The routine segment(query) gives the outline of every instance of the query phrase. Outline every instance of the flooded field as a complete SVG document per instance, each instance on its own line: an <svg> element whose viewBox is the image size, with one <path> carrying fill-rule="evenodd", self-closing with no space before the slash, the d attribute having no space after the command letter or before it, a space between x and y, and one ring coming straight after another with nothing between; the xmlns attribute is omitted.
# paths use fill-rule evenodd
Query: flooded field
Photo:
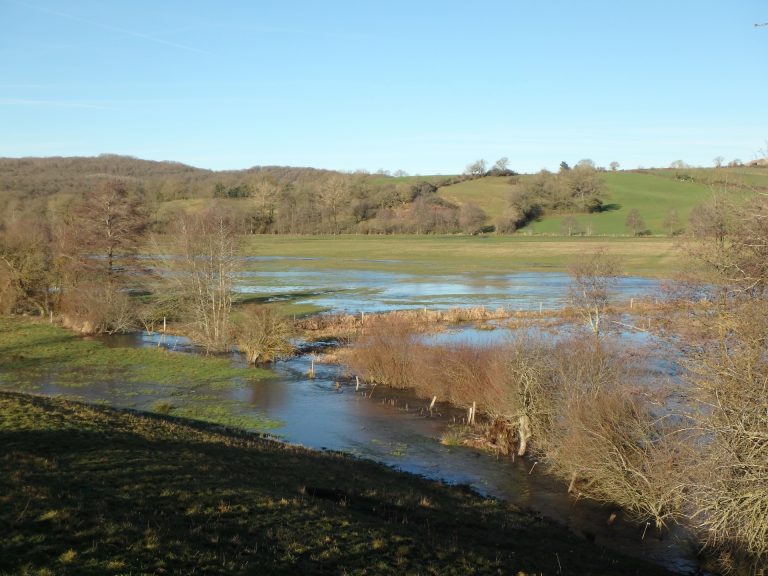
<svg viewBox="0 0 768 576"><path fill-rule="evenodd" d="M76 383L51 372L27 383L29 391L143 410L166 411L174 415L197 417L218 413L225 414L232 425L255 430L268 430L284 440L317 449L342 451L382 462L402 470L451 483L467 485L482 494L504 499L570 526L573 531L606 546L655 561L681 573L695 573L697 566L685 535L675 531L660 533L644 525L637 525L621 518L609 525L608 516L617 510L569 498L565 487L546 476L534 460L501 458L469 448L444 444L439 440L464 417L464 412L439 403L430 414L426 402L405 392L378 387L360 387L337 364L315 364L315 378L308 378L312 356L304 355L276 363L273 377L256 381L234 379L227 384L191 386L123 381L117 373L113 378L89 381L87 372ZM443 308L466 305L520 309L558 308L566 302L568 277L562 274L532 273L497 276L459 275L434 277L361 271L329 272L295 269L280 273L248 274L242 280L239 291L314 304L334 311L369 312L414 307ZM160 346L181 353L195 353L184 339L150 334L103 337L104 344L117 347L141 347ZM437 343L467 341L479 345L494 343L511 337L511 331L501 328L490 330L462 327L428 337ZM626 278L619 287L617 298L642 296L659 287L652 279ZM647 336L626 334L638 347L646 344ZM14 384L7 378L1 386L12 389ZM242 362L235 352L232 363ZM669 369L662 363L657 370Z"/></svg>
<svg viewBox="0 0 768 576"><path fill-rule="evenodd" d="M567 303L570 279L567 274L551 272L522 272L505 275L468 274L432 275L426 270L424 274L410 274L362 270L315 270L300 267L298 260L286 260L287 270L250 272L242 273L236 290L242 294L261 295L267 301L314 305L325 310L350 313L373 312L425 307L443 309L455 307L483 306L494 309L524 310L555 309L563 307ZM659 290L659 280L636 277L620 278L615 290L615 298L621 302Z"/></svg>

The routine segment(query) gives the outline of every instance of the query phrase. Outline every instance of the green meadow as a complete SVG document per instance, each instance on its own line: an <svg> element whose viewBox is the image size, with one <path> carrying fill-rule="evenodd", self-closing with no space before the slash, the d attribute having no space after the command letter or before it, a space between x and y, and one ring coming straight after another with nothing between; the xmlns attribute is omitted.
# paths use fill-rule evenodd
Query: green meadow
<svg viewBox="0 0 768 576"><path fill-rule="evenodd" d="M641 171L622 171L600 173L606 185L605 198L606 211L593 214L574 214L579 227L583 231L589 230L592 235L631 235L625 224L628 213L633 209L637 210L646 223L647 232L652 235L668 235L669 231L664 222L672 210L677 212L681 228L685 228L692 209L716 194L725 194L739 201L758 190L763 191L768 189L768 170L761 168L729 168L725 169L668 169ZM441 188L438 193L447 200L458 204L475 203L485 210L491 222L505 210L509 197L515 188L507 177L486 177ZM563 214L549 214L519 230L521 234L563 235ZM521 182L528 176L521 176Z"/></svg>

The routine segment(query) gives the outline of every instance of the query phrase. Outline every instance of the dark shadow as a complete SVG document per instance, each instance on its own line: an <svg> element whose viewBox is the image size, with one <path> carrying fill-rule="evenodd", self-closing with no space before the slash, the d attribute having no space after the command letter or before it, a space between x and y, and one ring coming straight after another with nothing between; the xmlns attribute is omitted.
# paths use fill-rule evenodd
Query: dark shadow
<svg viewBox="0 0 768 576"><path fill-rule="evenodd" d="M620 210L623 206L621 204L615 203L610 203L608 204L603 204L601 207L600 212L608 212Z"/></svg>
<svg viewBox="0 0 768 576"><path fill-rule="evenodd" d="M571 534L565 528L498 502L486 500L452 487L395 471L382 465L337 454L311 451L254 435L174 418L0 392L0 408L5 424L0 436L0 573L20 573L28 567L81 574L126 573L281 574L393 573L443 573L456 573L456 566L487 567L482 572L499 573L513 565L515 571L557 573L561 562L572 574L669 574L661 568L605 551Z"/></svg>

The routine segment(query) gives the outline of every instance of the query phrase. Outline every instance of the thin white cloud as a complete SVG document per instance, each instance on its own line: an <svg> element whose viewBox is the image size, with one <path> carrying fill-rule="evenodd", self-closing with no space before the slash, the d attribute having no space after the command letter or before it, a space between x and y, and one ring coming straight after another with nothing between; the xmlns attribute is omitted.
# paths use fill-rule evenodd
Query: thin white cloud
<svg viewBox="0 0 768 576"><path fill-rule="evenodd" d="M95 109L102 108L102 106L90 102L70 100L48 100L17 98L0 98L0 106L34 106L58 108L78 108Z"/></svg>
<svg viewBox="0 0 768 576"><path fill-rule="evenodd" d="M53 10L43 7L16 0L5 0L7 2L62 18L90 25L99 28L123 34L181 50L210 55L211 53L205 50L195 47L166 40L159 37L141 32L122 28L94 21L77 16Z"/></svg>

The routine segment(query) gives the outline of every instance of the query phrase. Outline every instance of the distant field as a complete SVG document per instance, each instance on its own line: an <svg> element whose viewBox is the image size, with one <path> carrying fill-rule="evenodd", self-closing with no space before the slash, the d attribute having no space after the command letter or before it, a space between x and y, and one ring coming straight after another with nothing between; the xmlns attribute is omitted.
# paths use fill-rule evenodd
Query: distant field
<svg viewBox="0 0 768 576"><path fill-rule="evenodd" d="M371 182L376 185L388 184L389 183L400 184L404 183L413 184L426 181L436 184L448 178L454 177L451 175L425 175L393 176L380 175L382 176L373 176Z"/></svg>
<svg viewBox="0 0 768 576"><path fill-rule="evenodd" d="M682 226L686 224L691 211L694 207L713 195L713 190L707 186L694 182L682 181L653 174L627 172L602 174L607 186L607 204L610 209L598 214L580 214L575 217L583 227L591 226L593 234L625 235L630 233L625 224L627 214L633 209L638 210L651 234L665 235L664 220L671 210L676 210ZM562 216L553 216L528 226L536 233L559 234L562 229Z"/></svg>
<svg viewBox="0 0 768 576"><path fill-rule="evenodd" d="M508 204L508 198L513 187L509 182L510 177L488 177L475 180L471 180L450 186L441 188L438 193L445 199L458 204L474 202L485 210L491 221L502 213Z"/></svg>
<svg viewBox="0 0 768 576"><path fill-rule="evenodd" d="M295 263L303 268L309 267L342 269L347 268L426 273L451 273L481 271L485 273L501 273L524 270L555 271L565 270L576 257L602 247L619 257L626 272L639 275L656 276L670 276L684 264L684 258L675 240L663 238L611 238L589 237L557 238L513 236L358 236L354 235L326 236L287 236L265 235L247 237L245 241L246 254L257 256L278 256L303 259ZM261 269L284 269L292 264L283 260L257 261L254 265Z"/></svg>
<svg viewBox="0 0 768 576"><path fill-rule="evenodd" d="M671 210L676 210L681 224L685 226L692 209L715 193L724 191L740 199L758 189L768 189L768 170L757 168L730 168L721 170L707 169L662 169L643 172L628 171L602 173L607 188L606 203L609 209L599 214L575 214L581 230L590 230L592 235L629 235L625 222L629 210L637 209L647 225L648 232L653 235L667 235L663 222ZM459 204L474 202L483 208L489 216L489 222L502 213L508 202L508 198L514 187L506 177L488 177L442 188L438 192L446 199ZM520 233L561 235L563 215L549 215L525 227ZM679 179L690 175L695 181Z"/></svg>

